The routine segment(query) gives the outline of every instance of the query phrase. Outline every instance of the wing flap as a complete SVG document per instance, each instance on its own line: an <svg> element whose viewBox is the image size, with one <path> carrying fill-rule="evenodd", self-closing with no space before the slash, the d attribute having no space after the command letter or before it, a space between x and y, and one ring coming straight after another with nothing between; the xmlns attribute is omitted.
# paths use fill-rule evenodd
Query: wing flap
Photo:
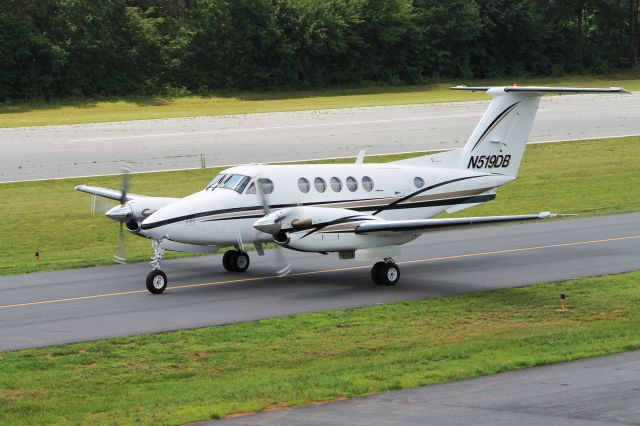
<svg viewBox="0 0 640 426"><path fill-rule="evenodd" d="M357 226L355 230L355 234L367 234L379 232L427 232L435 230L465 226L484 225L507 222L547 219L573 215L555 214L548 212L543 212L539 214L499 216L474 217L460 218L449 218L435 219L413 220L387 221L378 221L363 223Z"/></svg>

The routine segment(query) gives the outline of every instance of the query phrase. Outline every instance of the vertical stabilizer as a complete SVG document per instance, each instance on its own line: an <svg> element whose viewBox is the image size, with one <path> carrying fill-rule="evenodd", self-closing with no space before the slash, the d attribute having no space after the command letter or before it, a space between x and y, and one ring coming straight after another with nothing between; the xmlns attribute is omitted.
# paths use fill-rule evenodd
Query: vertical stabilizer
<svg viewBox="0 0 640 426"><path fill-rule="evenodd" d="M459 86L451 89L460 90L485 90L493 99L465 145L461 157L460 167L465 169L491 172L515 177L519 168L536 112L542 96L551 93L629 93L625 90L620 88L599 89L534 87L511 86L501 87L473 87Z"/></svg>

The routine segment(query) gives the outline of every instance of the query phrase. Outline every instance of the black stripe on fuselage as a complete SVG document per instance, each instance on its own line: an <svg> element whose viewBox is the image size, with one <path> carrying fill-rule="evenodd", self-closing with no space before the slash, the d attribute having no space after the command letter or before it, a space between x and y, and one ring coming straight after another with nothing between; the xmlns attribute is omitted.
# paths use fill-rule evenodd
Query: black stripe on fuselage
<svg viewBox="0 0 640 426"><path fill-rule="evenodd" d="M375 211L372 215L377 215L383 211L391 209L406 208L408 207L397 207L399 204L427 191L455 182L482 177L491 176L489 175L477 175L475 176L468 176L460 178L453 179L429 186L398 199L387 205ZM434 206L441 205L443 204L430 204ZM434 202L440 202L440 200L434 200ZM426 206L430 206L428 203Z"/></svg>
<svg viewBox="0 0 640 426"><path fill-rule="evenodd" d="M389 204L373 205L349 208L349 210L364 212L374 210L373 216L385 210L439 206L470 203L483 201L458 201L461 200L468 200L486 196L474 196L451 199L434 200L422 202L410 203L399 205L399 203L406 201L415 196L435 188L443 186L447 184L474 178L490 176L491 175L477 175L454 179L446 181L424 188L409 195L398 199ZM264 216L261 205L252 207L241 207L204 212L167 219L148 224L141 225L141 230L146 230L174 223L218 214L247 212L256 211L255 215L234 216L225 218L202 220L207 222L212 221L218 221L242 219L260 218ZM301 204L303 206L315 206L341 203L365 201L374 201L378 199L386 199L390 197L352 200L342 200ZM282 204L270 206L271 210L297 206L300 204ZM495 198L495 194L489 194L484 202Z"/></svg>
<svg viewBox="0 0 640 426"><path fill-rule="evenodd" d="M253 206L251 207L241 207L209 211L186 215L176 217L159 221L149 224L142 225L140 229L145 230L152 229L157 227L170 224L187 220L191 220L208 216L230 213L255 211L261 214L254 216L232 217L228 219L249 218L259 218L264 216L263 207L261 206ZM376 198L349 200L340 200L306 203L296 204L298 203L287 204L271 205L270 210L301 206L316 206L351 202L372 201L378 199L390 198L388 197L378 197ZM207 221L228 220L225 218L223 219L217 219L205 220Z"/></svg>

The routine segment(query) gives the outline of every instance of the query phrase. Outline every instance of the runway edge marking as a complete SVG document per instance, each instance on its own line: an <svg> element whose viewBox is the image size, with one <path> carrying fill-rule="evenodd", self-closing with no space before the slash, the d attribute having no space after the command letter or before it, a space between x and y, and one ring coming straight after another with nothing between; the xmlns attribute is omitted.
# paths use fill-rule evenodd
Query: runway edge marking
<svg viewBox="0 0 640 426"><path fill-rule="evenodd" d="M121 173L110 173L106 174L88 175L44 178L30 179L22 180L0 181L0 185L4 184L37 182L76 179L121 176ZM526 145L547 144L595 140L616 139L640 136L640 134L625 134L627 135L606 136L582 138L563 139L557 140L529 141ZM463 149L460 147L441 147L441 148L417 151L405 151L367 155L367 157L388 156L393 155L414 154L440 152L448 150ZM327 157L307 159L287 160L276 162L280 164L321 161L347 159L352 159L356 157L350 154L349 156ZM199 170L203 167L190 167L184 168L138 171L133 174L147 174ZM210 165L205 169L222 168L228 168L238 166L238 164L232 165ZM276 163L264 163L267 164L276 164Z"/></svg>

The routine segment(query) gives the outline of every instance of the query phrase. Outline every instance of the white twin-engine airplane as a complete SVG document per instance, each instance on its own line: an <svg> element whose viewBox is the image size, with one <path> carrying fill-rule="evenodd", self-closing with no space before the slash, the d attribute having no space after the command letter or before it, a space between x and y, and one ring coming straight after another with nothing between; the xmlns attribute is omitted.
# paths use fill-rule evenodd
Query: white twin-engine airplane
<svg viewBox="0 0 640 426"><path fill-rule="evenodd" d="M338 253L340 259L380 259L371 270L372 280L379 285L395 285L400 279L400 270L392 258L400 255L400 246L430 231L454 227L551 218L558 216L547 212L525 215L430 219L443 212L451 213L495 199L497 187L516 179L528 137L541 97L546 94L585 93L630 93L621 88L596 89L505 86L501 87L476 87L456 86L455 90L486 91L493 99L463 149L381 164L364 164L362 151L354 164L280 165L253 164L229 168L218 175L202 190L182 199L151 197L127 193L126 175L121 191L81 185L77 190L120 201L119 205L106 212L106 216L123 224L133 234L151 239L155 254L151 264L153 269L147 276L146 287L153 294L162 293L167 285L167 276L159 268L165 250L188 252L210 252L229 246L236 246L224 254L222 262L226 271L246 272L250 261L243 244L254 244L258 255L264 255L262 243L275 242L283 248L307 252ZM288 267L278 272L285 275Z"/></svg>

